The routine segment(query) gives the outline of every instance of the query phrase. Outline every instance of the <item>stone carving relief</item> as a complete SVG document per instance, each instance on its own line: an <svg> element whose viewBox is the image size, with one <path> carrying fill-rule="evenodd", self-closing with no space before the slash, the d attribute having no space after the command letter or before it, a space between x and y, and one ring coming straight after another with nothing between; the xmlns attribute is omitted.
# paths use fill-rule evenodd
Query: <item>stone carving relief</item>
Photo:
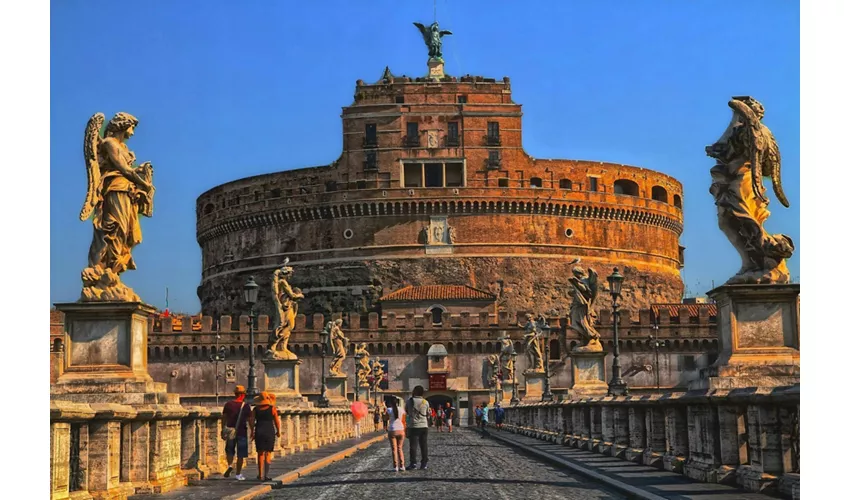
<svg viewBox="0 0 850 500"><path fill-rule="evenodd" d="M573 268L573 276L568 279L571 286L570 294L572 298L570 309L570 328L581 335L582 345L574 347L573 352L587 352L602 351L603 348L599 340L600 336L593 325L597 316L593 308L598 294L598 275L592 268L585 272L581 267L577 266Z"/></svg>
<svg viewBox="0 0 850 500"><path fill-rule="evenodd" d="M288 266L289 258L286 258L281 268L274 271L272 282L273 295L278 315L279 325L275 330L273 338L268 348L266 356L273 359L290 360L298 359L296 355L288 349L288 342L295 325L295 321L298 311L298 301L305 297L300 289L291 287L287 280L293 273L293 268Z"/></svg>
<svg viewBox="0 0 850 500"><path fill-rule="evenodd" d="M79 216L82 222L92 216L93 228L93 237L88 256L88 266L81 273L83 285L80 301L119 301L136 302L141 300L135 292L120 281L120 274L127 270L137 269L131 254L133 247L142 242L142 236L139 216L152 217L154 190L152 178L154 170L149 162L135 166L136 155L126 146L126 141L133 135L139 120L128 113L118 112L106 125L104 137L100 134L105 118L102 113L97 113L90 118L84 131L84 155L87 172L87 194Z"/></svg>
<svg viewBox="0 0 850 500"><path fill-rule="evenodd" d="M710 170L712 181L709 191L714 197L717 208L719 226L743 259L741 268L726 284L790 283L791 277L785 261L792 256L795 247L791 238L782 234L768 235L763 226L770 213L767 209L768 201L762 178L770 176L775 195L783 206L790 206L782 188L780 173L781 159L777 143L769 129L762 122L765 108L756 100L748 95L731 98L728 104L733 111L731 122L719 140L705 149L708 156L717 160L717 164Z"/></svg>

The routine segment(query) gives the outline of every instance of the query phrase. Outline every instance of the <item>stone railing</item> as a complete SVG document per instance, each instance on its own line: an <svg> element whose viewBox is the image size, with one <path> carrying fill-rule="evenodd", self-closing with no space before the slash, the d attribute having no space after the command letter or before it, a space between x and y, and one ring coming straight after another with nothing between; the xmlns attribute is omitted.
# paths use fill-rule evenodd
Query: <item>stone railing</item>
<svg viewBox="0 0 850 500"><path fill-rule="evenodd" d="M771 389L747 389L703 391L624 397L591 398L571 401L523 404L505 408L505 428L510 431L568 446L592 451L680 473L700 481L739 485L747 490L778 493L785 497L799 498L799 385Z"/></svg>
<svg viewBox="0 0 850 500"><path fill-rule="evenodd" d="M117 404L86 404L52 400L51 404L50 461L51 499L125 498L131 495L169 491L195 481L222 474L226 468L225 441L221 440L221 410L177 405L130 406ZM354 436L353 418L348 408L302 408L280 407L281 437L276 440L275 456L283 456L319 447ZM361 421L361 432L365 434L376 430L370 414Z"/></svg>

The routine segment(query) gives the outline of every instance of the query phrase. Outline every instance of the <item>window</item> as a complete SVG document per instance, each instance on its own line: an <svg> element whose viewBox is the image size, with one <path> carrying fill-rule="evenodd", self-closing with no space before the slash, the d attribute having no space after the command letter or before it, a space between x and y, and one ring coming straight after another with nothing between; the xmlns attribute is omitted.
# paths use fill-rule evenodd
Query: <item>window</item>
<svg viewBox="0 0 850 500"><path fill-rule="evenodd" d="M572 190L572 182L568 179L561 179L559 182L559 186L561 189Z"/></svg>
<svg viewBox="0 0 850 500"><path fill-rule="evenodd" d="M433 164L429 163L425 165L425 187L443 187L443 164Z"/></svg>
<svg viewBox="0 0 850 500"><path fill-rule="evenodd" d="M692 371L696 370L696 364L694 356L690 355L684 355L683 358L683 371Z"/></svg>
<svg viewBox="0 0 850 500"><path fill-rule="evenodd" d="M622 179L614 181L614 193L619 194L633 196L639 196L639 188L636 182L629 180Z"/></svg>
<svg viewBox="0 0 850 500"><path fill-rule="evenodd" d="M356 189L366 189L366 181L364 180L360 180L356 181Z"/></svg>
<svg viewBox="0 0 850 500"><path fill-rule="evenodd" d="M488 158L488 167L497 169L501 167L499 152L495 150L490 150Z"/></svg>
<svg viewBox="0 0 850 500"><path fill-rule="evenodd" d="M277 198L281 197L281 189L277 188L273 189L272 189L270 193L272 198Z"/></svg>
<svg viewBox="0 0 850 500"><path fill-rule="evenodd" d="M396 96L395 99L395 103L399 104L403 104L405 101L403 94L402 96Z"/></svg>
<svg viewBox="0 0 850 500"><path fill-rule="evenodd" d="M448 122L448 130L447 141L446 145L449 147L455 147L459 146L459 135L458 122Z"/></svg>
<svg viewBox="0 0 850 500"><path fill-rule="evenodd" d="M364 163L364 170L377 170L377 161L376 152L370 151L366 153L366 159Z"/></svg>
<svg viewBox="0 0 850 500"><path fill-rule="evenodd" d="M668 204L668 197L666 189L660 186L653 186L651 192L651 198L654 200L663 202Z"/></svg>
<svg viewBox="0 0 850 500"><path fill-rule="evenodd" d="M338 190L337 189L337 185L336 181L327 181L325 185L326 192L330 192Z"/></svg>
<svg viewBox="0 0 850 500"><path fill-rule="evenodd" d="M442 316L444 309L439 306L435 306L430 309L430 311L432 314L432 324L438 324L436 325L442 324Z"/></svg>
<svg viewBox="0 0 850 500"><path fill-rule="evenodd" d="M364 147L373 147L377 146L377 131L376 124L365 124L365 130Z"/></svg>
<svg viewBox="0 0 850 500"><path fill-rule="evenodd" d="M542 179L538 177L533 177L531 178L530 179L530 187L535 188L542 188Z"/></svg>
<svg viewBox="0 0 850 500"><path fill-rule="evenodd" d="M487 127L487 138L486 136L487 145L500 145L499 122L488 122Z"/></svg>
<svg viewBox="0 0 850 500"><path fill-rule="evenodd" d="M457 98L457 103L460 104L466 104L467 102L467 96L465 95L458 95Z"/></svg>
<svg viewBox="0 0 850 500"><path fill-rule="evenodd" d="M682 202L681 197L677 194L676 193L673 197L673 202L674 206L681 209L682 207Z"/></svg>
<svg viewBox="0 0 850 500"><path fill-rule="evenodd" d="M594 192L598 191L598 178L594 177L589 177L589 181L588 190Z"/></svg>
<svg viewBox="0 0 850 500"><path fill-rule="evenodd" d="M507 178L499 178L498 181L498 186L501 187L509 187L509 179Z"/></svg>
<svg viewBox="0 0 850 500"><path fill-rule="evenodd" d="M211 214L214 210L214 208L215 208L213 204L207 204L204 209L204 214L207 215Z"/></svg>
<svg viewBox="0 0 850 500"><path fill-rule="evenodd" d="M460 187L464 185L464 167L463 163L447 163L445 166L445 187Z"/></svg>
<svg viewBox="0 0 850 500"><path fill-rule="evenodd" d="M419 139L418 122L408 122L406 126L407 128L407 133L406 142L407 146L419 146Z"/></svg>
<svg viewBox="0 0 850 500"><path fill-rule="evenodd" d="M406 163L404 166L404 187L423 187L422 170L422 163Z"/></svg>

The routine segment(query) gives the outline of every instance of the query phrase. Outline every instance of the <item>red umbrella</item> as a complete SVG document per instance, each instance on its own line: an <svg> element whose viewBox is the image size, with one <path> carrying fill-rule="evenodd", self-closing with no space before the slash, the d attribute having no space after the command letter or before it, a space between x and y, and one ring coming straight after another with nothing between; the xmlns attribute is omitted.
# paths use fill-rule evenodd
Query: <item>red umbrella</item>
<svg viewBox="0 0 850 500"><path fill-rule="evenodd" d="M363 418L368 414L368 410L367 406L363 403L359 401L352 403L350 408L355 420L359 420Z"/></svg>

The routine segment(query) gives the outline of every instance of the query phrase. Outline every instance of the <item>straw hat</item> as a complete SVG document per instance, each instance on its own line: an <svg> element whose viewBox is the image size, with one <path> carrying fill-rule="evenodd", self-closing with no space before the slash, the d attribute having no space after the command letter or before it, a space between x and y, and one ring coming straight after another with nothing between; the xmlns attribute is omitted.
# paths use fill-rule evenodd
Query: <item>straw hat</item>
<svg viewBox="0 0 850 500"><path fill-rule="evenodd" d="M273 403L271 395L267 392L262 392L254 397L254 404L258 406L267 405L272 405Z"/></svg>

